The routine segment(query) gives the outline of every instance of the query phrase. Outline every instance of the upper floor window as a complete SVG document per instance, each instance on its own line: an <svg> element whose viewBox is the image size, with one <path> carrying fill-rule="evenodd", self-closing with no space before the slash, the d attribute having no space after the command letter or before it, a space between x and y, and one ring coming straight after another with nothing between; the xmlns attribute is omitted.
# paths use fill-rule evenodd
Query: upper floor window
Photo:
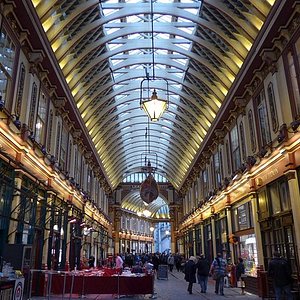
<svg viewBox="0 0 300 300"><path fill-rule="evenodd" d="M221 167L220 154L218 151L214 154L213 159L213 168L214 172L215 186L217 188L221 187L222 183Z"/></svg>
<svg viewBox="0 0 300 300"><path fill-rule="evenodd" d="M239 126L240 138L241 147L242 159L244 162L246 159L246 144L245 140L244 127L243 122L240 122Z"/></svg>
<svg viewBox="0 0 300 300"><path fill-rule="evenodd" d="M267 89L269 105L270 109L272 126L272 130L276 133L278 131L278 127L279 125L277 111L275 98L273 84L274 83L270 82Z"/></svg>
<svg viewBox="0 0 300 300"><path fill-rule="evenodd" d="M25 78L26 72L25 67L23 63L21 63L20 68L19 76L18 89L16 102L15 106L15 110L14 113L18 116L20 116L21 112L22 101L24 90Z"/></svg>
<svg viewBox="0 0 300 300"><path fill-rule="evenodd" d="M208 194L208 172L206 167L202 172L202 180L203 194L204 199Z"/></svg>
<svg viewBox="0 0 300 300"><path fill-rule="evenodd" d="M294 118L298 118L300 115L300 93L299 89L300 85L300 38L298 38L294 45L292 45L289 49L287 54L285 58L285 67L287 75L287 80L290 99L291 99L292 111Z"/></svg>
<svg viewBox="0 0 300 300"><path fill-rule="evenodd" d="M59 162L62 169L62 170L66 170L67 166L67 156L68 138L68 131L63 127L61 140L60 155L60 160Z"/></svg>
<svg viewBox="0 0 300 300"><path fill-rule="evenodd" d="M252 110L249 110L248 115L248 120L250 135L251 149L253 153L256 151L256 146L257 148L256 142L254 126L254 121L253 114Z"/></svg>
<svg viewBox="0 0 300 300"><path fill-rule="evenodd" d="M270 142L271 142L271 137L268 119L267 109L266 104L264 90L262 89L256 98L257 108L258 113L259 125L261 136L261 145L264 146Z"/></svg>
<svg viewBox="0 0 300 300"><path fill-rule="evenodd" d="M13 41L3 26L2 26L0 34L0 95L1 93L3 99L7 100L8 92L12 79L14 63L15 63L16 53L16 47ZM5 102L5 106L7 107L7 101L6 100Z"/></svg>
<svg viewBox="0 0 300 300"><path fill-rule="evenodd" d="M53 129L52 130L53 126L53 119L54 117L53 112L54 111L50 110L49 123L49 132L47 140L47 151L50 152L51 152L51 144Z"/></svg>
<svg viewBox="0 0 300 300"><path fill-rule="evenodd" d="M29 117L28 126L31 131L33 131L35 116L36 107L37 99L37 87L36 83L33 83L32 88L31 97L30 108Z"/></svg>
<svg viewBox="0 0 300 300"><path fill-rule="evenodd" d="M233 172L235 172L241 165L241 159L239 143L238 132L237 126L236 124L232 130L231 130L230 134L231 148L232 152L232 156Z"/></svg>
<svg viewBox="0 0 300 300"><path fill-rule="evenodd" d="M36 120L35 131L35 138L37 142L43 144L45 139L46 125L47 112L48 100L45 94L42 92L39 100L37 116Z"/></svg>

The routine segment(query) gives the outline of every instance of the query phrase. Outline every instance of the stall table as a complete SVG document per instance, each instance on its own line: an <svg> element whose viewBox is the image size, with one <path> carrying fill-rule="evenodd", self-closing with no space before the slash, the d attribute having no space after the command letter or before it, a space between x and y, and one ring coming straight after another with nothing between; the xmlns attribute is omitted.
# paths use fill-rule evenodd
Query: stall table
<svg viewBox="0 0 300 300"><path fill-rule="evenodd" d="M120 275L106 276L99 276L84 274L61 273L59 274L52 274L50 292L50 294L77 294L81 295L92 294L113 294L124 295L147 294L153 294L153 275L147 275L143 274L139 275L124 276Z"/></svg>

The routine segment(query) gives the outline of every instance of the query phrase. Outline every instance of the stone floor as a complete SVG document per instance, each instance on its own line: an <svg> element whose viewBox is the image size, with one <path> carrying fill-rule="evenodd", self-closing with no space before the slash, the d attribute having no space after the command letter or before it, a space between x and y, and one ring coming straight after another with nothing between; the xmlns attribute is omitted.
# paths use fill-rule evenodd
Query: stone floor
<svg viewBox="0 0 300 300"><path fill-rule="evenodd" d="M162 280L155 279L154 288L155 286L155 294L153 295L126 296L110 295L87 295L83 297L86 299L103 300L118 299L118 298L126 300L146 299L173 300L198 299L202 300L209 299L229 299L229 298L238 300L239 299L262 299L258 297L258 296L246 293L246 295L241 295L241 288L225 288L224 290L225 296L217 295L214 292L214 284L215 282L211 279L209 279L208 290L206 294L200 293L200 284L194 284L193 289L193 294L189 294L187 291L187 282L185 282L183 273L175 271L171 272L173 273L168 272L168 279ZM31 300L35 300L50 299L54 300L63 299L77 299L82 297L75 295L69 296L71 295L65 295L65 297L60 296L42 297L32 297Z"/></svg>

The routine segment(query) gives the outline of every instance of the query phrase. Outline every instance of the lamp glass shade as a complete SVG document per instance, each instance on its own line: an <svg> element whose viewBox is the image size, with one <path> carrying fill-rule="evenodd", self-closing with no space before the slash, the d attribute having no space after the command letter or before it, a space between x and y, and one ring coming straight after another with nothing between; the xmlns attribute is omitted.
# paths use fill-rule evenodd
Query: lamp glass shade
<svg viewBox="0 0 300 300"><path fill-rule="evenodd" d="M167 108L167 100L159 99L157 96L156 90L154 90L152 95L150 99L148 100L144 100L141 104L142 107L149 117L151 121L158 121L159 119Z"/></svg>
<svg viewBox="0 0 300 300"><path fill-rule="evenodd" d="M148 218L149 217L151 216L151 212L149 210L145 209L143 212L144 216Z"/></svg>

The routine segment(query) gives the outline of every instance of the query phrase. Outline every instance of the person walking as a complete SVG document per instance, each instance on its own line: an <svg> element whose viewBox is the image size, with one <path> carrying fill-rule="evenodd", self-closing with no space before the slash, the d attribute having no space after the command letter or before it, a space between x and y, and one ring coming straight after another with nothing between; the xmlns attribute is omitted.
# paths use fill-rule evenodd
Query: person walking
<svg viewBox="0 0 300 300"><path fill-rule="evenodd" d="M196 266L197 268L197 274L198 282L200 285L201 289L201 293L206 293L207 289L208 275L209 275L210 265L208 261L203 254L201 254Z"/></svg>
<svg viewBox="0 0 300 300"><path fill-rule="evenodd" d="M167 261L168 263L170 273L171 272L173 271L174 263L174 256L171 254L170 254Z"/></svg>
<svg viewBox="0 0 300 300"><path fill-rule="evenodd" d="M196 257L192 256L191 256L188 261L185 265L185 269L184 270L185 275L184 279L189 283L187 291L188 289L189 294L192 294L192 291L193 283L196 283Z"/></svg>
<svg viewBox="0 0 300 300"><path fill-rule="evenodd" d="M225 259L223 259L221 253L218 253L216 258L212 262L209 274L211 275L216 282L215 283L215 293L218 294L225 296L224 295L224 278L226 274L227 263Z"/></svg>
<svg viewBox="0 0 300 300"><path fill-rule="evenodd" d="M268 275L273 279L273 283L275 294L275 296L276 300L280 300L281 298L281 294L284 292L286 295L288 300L292 300L293 298L291 291L292 279L292 271L290 266L288 262L285 258L281 257L280 253L276 250L273 255L273 259L269 262L268 271Z"/></svg>

